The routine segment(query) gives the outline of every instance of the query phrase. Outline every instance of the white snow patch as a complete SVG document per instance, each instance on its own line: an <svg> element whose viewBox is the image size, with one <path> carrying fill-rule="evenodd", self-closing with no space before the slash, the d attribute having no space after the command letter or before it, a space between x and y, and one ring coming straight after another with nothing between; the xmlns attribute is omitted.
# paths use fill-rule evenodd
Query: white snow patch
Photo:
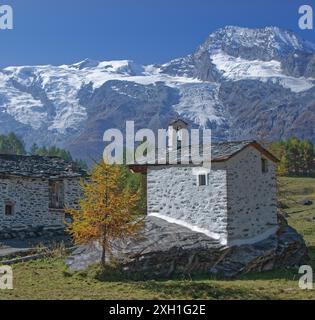
<svg viewBox="0 0 315 320"><path fill-rule="evenodd" d="M281 64L279 61L273 60L269 61L253 60L246 60L239 57L233 57L221 51L219 51L211 55L212 62L216 65L217 69L222 72L225 78L236 81L247 79L256 79L262 81L267 81L271 80L280 84L284 87L289 89L293 92L300 92L308 90L315 85L314 79L301 77L302 78L297 78L285 75L282 73Z"/></svg>
<svg viewBox="0 0 315 320"><path fill-rule="evenodd" d="M4 100L2 104L2 112L5 112L13 117L17 121L26 125L30 125L33 129L38 129L45 120L47 116L47 113L42 104L40 100L36 99L29 93L23 92L12 86L10 82L10 78L4 73L0 72L0 96L4 97Z"/></svg>
<svg viewBox="0 0 315 320"><path fill-rule="evenodd" d="M159 81L176 88L178 84L191 83L202 83L199 80L185 77L173 77L161 73L159 68L152 65L144 67L140 66L129 60L109 61L102 61L100 62L87 59L72 65L54 66L50 65L36 66L8 67L0 71L0 91L7 100L2 105L7 113L14 117L19 122L30 125L35 129L45 126L50 130L56 131L64 135L68 129L78 129L80 125L87 117L87 113L84 107L80 105L78 95L79 90L85 85L91 83L94 89L101 87L106 82L112 80L116 80L133 82L144 85L154 84ZM53 106L55 115L53 119L49 119L48 114L48 110L44 110L43 105L40 100L34 98L30 93L26 93L16 88L12 84L12 79L26 88L36 85L35 86L44 92Z"/></svg>
<svg viewBox="0 0 315 320"><path fill-rule="evenodd" d="M191 120L196 123L200 124L200 126L204 128L208 126L209 122L214 122L219 125L221 125L226 122L224 107L221 102L218 96L219 92L220 85L216 83L207 83L198 85L192 84L184 84L179 86L181 96L179 104L173 106L174 110L187 119Z"/></svg>

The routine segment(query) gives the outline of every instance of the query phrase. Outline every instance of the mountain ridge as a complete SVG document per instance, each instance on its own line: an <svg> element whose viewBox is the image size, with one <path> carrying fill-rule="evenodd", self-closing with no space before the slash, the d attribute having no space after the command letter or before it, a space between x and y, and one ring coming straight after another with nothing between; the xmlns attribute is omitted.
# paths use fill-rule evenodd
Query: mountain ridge
<svg viewBox="0 0 315 320"><path fill-rule="evenodd" d="M40 145L57 145L71 150L76 157L84 158L101 154L104 145L102 139L105 130L113 127L123 130L125 120L135 120L136 128L147 127L156 130L167 125L173 117L182 117L194 127L212 128L214 140L243 139L264 137L273 140L284 138L294 134L301 138L309 138L315 142L315 45L303 40L292 32L275 27L268 27L255 29L233 26L226 26L215 31L191 54L185 57L175 59L163 64L139 65L130 60L119 60L99 61L88 58L73 64L57 66L48 65L7 67L0 70L0 133L16 132L25 139L28 147L35 142Z"/></svg>

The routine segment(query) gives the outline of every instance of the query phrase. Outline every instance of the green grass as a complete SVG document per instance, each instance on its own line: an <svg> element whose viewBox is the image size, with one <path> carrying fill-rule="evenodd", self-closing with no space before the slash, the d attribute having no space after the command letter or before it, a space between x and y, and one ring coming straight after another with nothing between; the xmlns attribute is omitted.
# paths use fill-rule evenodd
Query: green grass
<svg viewBox="0 0 315 320"><path fill-rule="evenodd" d="M100 281L97 275L97 268L92 268L85 272L71 274L67 271L62 258L57 257L13 265L14 277L14 289L10 291L0 290L0 299L315 299L315 290L306 291L299 289L298 284L299 275L296 270L277 270L269 272L248 274L235 280L223 281L200 276L193 279L179 280L174 279L166 281L142 281L114 280ZM303 234L309 250L311 259L311 263L315 272L315 222L313 218L315 214L315 205L309 206L301 206L298 202L306 198L315 201L315 178L281 178L281 185L285 185L285 192L281 194L281 199L288 207L287 211L289 215L288 220L290 224Z"/></svg>
<svg viewBox="0 0 315 320"><path fill-rule="evenodd" d="M20 264L14 266L14 290L8 291L0 291L0 299L305 299L315 299L314 292L300 290L297 285L297 275L289 271L249 275L247 278L229 281L211 280L204 278L189 280L145 281L96 281L95 270L84 273L67 274L62 258L57 259L47 259Z"/></svg>
<svg viewBox="0 0 315 320"><path fill-rule="evenodd" d="M285 210L288 214L288 220L289 224L298 230L303 236L309 250L309 254L311 259L310 263L315 273L315 178L289 178L285 177L280 179L280 190L286 190L280 193L281 201L289 207ZM313 201L312 206L305 206L300 204L301 201L306 199Z"/></svg>

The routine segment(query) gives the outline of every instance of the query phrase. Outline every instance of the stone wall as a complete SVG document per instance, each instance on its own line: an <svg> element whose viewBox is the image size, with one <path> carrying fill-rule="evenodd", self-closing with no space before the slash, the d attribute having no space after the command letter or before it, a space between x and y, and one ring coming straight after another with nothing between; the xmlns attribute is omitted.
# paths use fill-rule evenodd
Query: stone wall
<svg viewBox="0 0 315 320"><path fill-rule="evenodd" d="M73 179L68 179L64 180L65 200L65 207L67 207L78 208L79 202L79 200L82 195L82 190L79 179L75 178Z"/></svg>
<svg viewBox="0 0 315 320"><path fill-rule="evenodd" d="M62 228L64 225L64 214L63 210L49 209L49 179L18 177L0 177L0 231L23 230L46 227L53 228ZM75 178L76 179L68 179L64 180L65 205L71 207L76 206L78 197L80 196L80 192L79 179ZM5 215L5 207L6 203L12 203L14 208L12 216Z"/></svg>
<svg viewBox="0 0 315 320"><path fill-rule="evenodd" d="M153 166L148 168L147 177L147 189L148 193L147 198L148 214L166 219L170 222L175 222L180 224L203 232L224 242L226 241L227 203L226 174L226 170L219 165L213 164L212 169L209 174L209 184L205 186L198 186L197 181L196 171L205 169L191 166Z"/></svg>
<svg viewBox="0 0 315 320"><path fill-rule="evenodd" d="M262 171L261 158L263 157L259 151L252 147L248 147L230 159L227 163L228 176L227 180L228 196L228 244L238 244L254 242L262 238L266 238L271 234L275 232L277 228L277 224L276 173L275 175L276 166L272 161L268 160L268 172L264 173Z"/></svg>
<svg viewBox="0 0 315 320"><path fill-rule="evenodd" d="M260 241L275 233L278 228L277 215L276 165L267 158L268 172L263 173L261 163L262 154L254 147L248 147L225 162L212 163L212 167L209 173L209 183L205 186L198 186L196 172L205 168L186 165L170 166L152 166L148 168L147 176L148 204L148 214L156 216L206 234L220 240L221 244L238 245Z"/></svg>

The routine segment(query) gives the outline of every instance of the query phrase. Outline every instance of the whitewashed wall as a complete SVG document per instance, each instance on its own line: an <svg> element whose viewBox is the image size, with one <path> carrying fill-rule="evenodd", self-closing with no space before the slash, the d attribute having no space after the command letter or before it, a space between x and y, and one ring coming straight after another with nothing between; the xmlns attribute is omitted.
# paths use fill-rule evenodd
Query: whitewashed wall
<svg viewBox="0 0 315 320"><path fill-rule="evenodd" d="M149 167L147 174L147 197L148 213L165 218L172 222L180 223L187 226L196 228L196 231L200 230L216 238L220 238L222 242L226 241L227 225L227 206L226 171L214 165L209 175L209 185L205 186L197 186L197 178L194 172L198 168L190 166L178 166L165 166Z"/></svg>
<svg viewBox="0 0 315 320"><path fill-rule="evenodd" d="M262 173L261 166L261 153L253 147L248 147L227 161L219 163L213 163L209 176L209 186L198 186L195 172L199 167L188 166L153 166L148 168L147 176L148 206L148 214L159 216L171 222L179 223L217 238L224 244L237 245L256 242L277 231L277 209L275 164L268 159L268 173Z"/></svg>
<svg viewBox="0 0 315 320"><path fill-rule="evenodd" d="M276 231L277 227L277 206L276 173L275 175L276 166L272 161L268 160L268 173L262 173L261 162L262 154L253 147L248 147L230 159L227 163L228 213L228 243L233 244L239 244L258 241L261 238L265 238Z"/></svg>

